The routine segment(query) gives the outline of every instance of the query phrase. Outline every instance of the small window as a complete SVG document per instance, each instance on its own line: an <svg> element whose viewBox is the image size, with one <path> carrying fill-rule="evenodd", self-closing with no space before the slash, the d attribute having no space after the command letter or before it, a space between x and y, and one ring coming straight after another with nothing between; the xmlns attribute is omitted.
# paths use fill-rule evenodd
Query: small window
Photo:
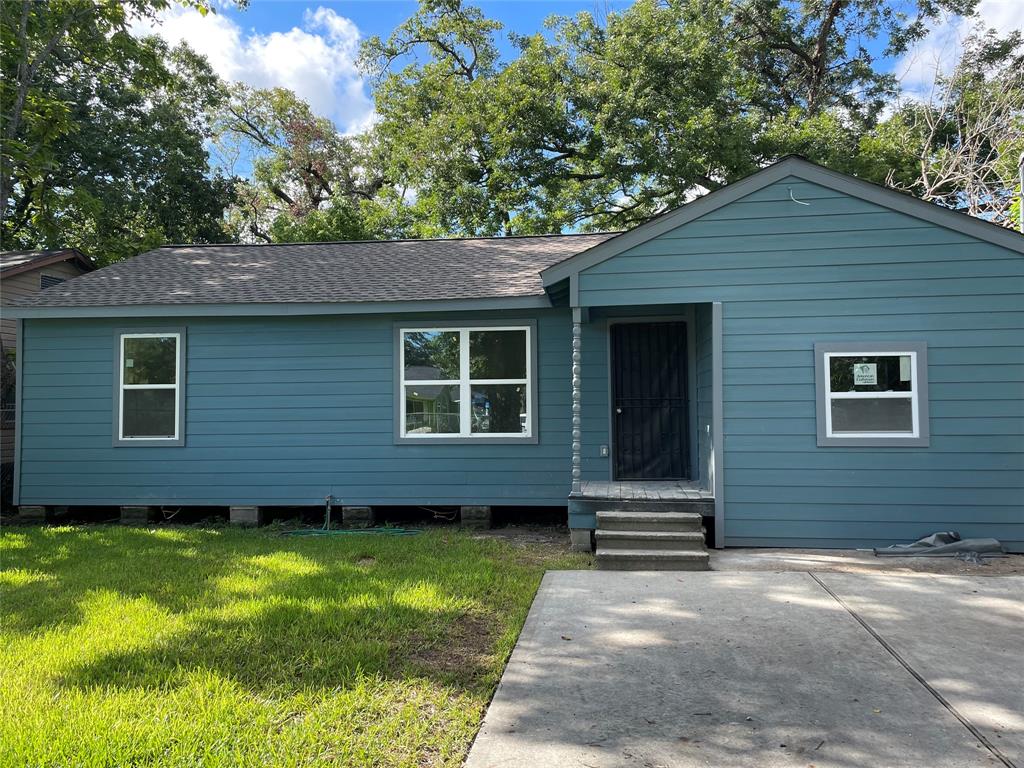
<svg viewBox="0 0 1024 768"><path fill-rule="evenodd" d="M64 282L65 278L51 275L41 274L40 277L40 288L41 290L49 288Z"/></svg>
<svg viewBox="0 0 1024 768"><path fill-rule="evenodd" d="M117 412L116 417L117 427L115 439L123 444L137 444L141 441L154 444L181 443L182 433L182 404L183 333L177 332L125 333L119 335Z"/></svg>
<svg viewBox="0 0 1024 768"><path fill-rule="evenodd" d="M400 347L400 376L397 411L400 420L399 437L406 439L440 439L447 438L486 439L490 438L527 439L533 436L532 392L531 327L401 328L398 335Z"/></svg>
<svg viewBox="0 0 1024 768"><path fill-rule="evenodd" d="M902 446L928 444L926 344L920 343L891 344L819 344L815 346L818 390L818 445L823 446L833 445Z"/></svg>

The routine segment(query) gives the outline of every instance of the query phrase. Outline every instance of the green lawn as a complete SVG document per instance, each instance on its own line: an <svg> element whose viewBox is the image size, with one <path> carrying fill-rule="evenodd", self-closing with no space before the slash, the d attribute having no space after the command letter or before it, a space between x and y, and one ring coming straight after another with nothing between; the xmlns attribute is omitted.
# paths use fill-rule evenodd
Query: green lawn
<svg viewBox="0 0 1024 768"><path fill-rule="evenodd" d="M590 557L567 554L562 547L475 538L453 529L435 528L418 537L284 537L270 530L176 527L151 529L91 526L51 528L7 528L0 536L0 765L21 766L459 766L517 638L544 569L589 567Z"/></svg>

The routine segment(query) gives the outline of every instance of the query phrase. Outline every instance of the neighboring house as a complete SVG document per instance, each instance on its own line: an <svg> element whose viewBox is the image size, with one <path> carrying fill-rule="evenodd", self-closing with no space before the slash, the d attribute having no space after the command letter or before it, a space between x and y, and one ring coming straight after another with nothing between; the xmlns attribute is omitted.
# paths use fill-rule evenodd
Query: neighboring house
<svg viewBox="0 0 1024 768"><path fill-rule="evenodd" d="M4 252L0 253L0 300L5 308L10 301L33 296L40 291L96 268L89 258L76 249ZM3 382L10 385L4 388L0 413L2 420L0 424L0 464L4 466L3 474L4 498L6 498L13 457L14 441L14 402L13 381L6 375ZM16 322L4 308L0 313L0 341L3 361L11 360L16 353Z"/></svg>
<svg viewBox="0 0 1024 768"><path fill-rule="evenodd" d="M688 499L707 513L716 546L862 547L912 540L939 529L999 538L1012 550L1024 551L1024 236L814 165L789 158L626 233L507 238L249 246L169 246L98 271L24 302L18 499L22 505L312 505L330 496L343 505L567 505L575 544L587 546L600 508Z"/></svg>

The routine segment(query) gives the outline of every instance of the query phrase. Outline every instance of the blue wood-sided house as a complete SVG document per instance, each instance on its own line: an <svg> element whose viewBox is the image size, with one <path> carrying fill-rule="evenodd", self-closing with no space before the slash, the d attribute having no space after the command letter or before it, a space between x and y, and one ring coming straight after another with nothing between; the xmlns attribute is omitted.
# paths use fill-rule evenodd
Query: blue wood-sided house
<svg viewBox="0 0 1024 768"><path fill-rule="evenodd" d="M579 533L595 527L587 492L621 482L667 482L695 490L713 515L716 546L868 546L911 540L939 529L999 538L1011 550L1024 551L1024 236L792 158L625 233L544 237L262 246L173 246L76 279L20 306L20 405L15 502L25 505L311 505L330 495L351 505L570 505L570 526Z"/></svg>

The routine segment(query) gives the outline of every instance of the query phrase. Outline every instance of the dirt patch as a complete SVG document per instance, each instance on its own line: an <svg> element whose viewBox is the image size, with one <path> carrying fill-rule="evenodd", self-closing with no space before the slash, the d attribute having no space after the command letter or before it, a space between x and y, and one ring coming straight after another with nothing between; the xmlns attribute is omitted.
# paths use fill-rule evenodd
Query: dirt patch
<svg viewBox="0 0 1024 768"><path fill-rule="evenodd" d="M412 640L413 649L409 656L412 663L433 675L461 680L466 682L477 679L489 670L498 633L496 619L475 613L465 613L450 624L446 633L437 641L429 645L422 641Z"/></svg>
<svg viewBox="0 0 1024 768"><path fill-rule="evenodd" d="M499 539L512 545L514 549L511 556L517 564L532 566L549 566L552 559L571 554L569 530L566 526L534 526L524 525L498 528L473 533L473 537L479 539ZM571 567L580 568L589 568L586 557L580 553L573 553L582 559L580 563Z"/></svg>
<svg viewBox="0 0 1024 768"><path fill-rule="evenodd" d="M473 534L473 538L484 539L490 539L497 538L518 546L528 547L540 544L547 546L558 552L566 552L570 551L569 529L564 526L541 526L517 525L479 531Z"/></svg>

